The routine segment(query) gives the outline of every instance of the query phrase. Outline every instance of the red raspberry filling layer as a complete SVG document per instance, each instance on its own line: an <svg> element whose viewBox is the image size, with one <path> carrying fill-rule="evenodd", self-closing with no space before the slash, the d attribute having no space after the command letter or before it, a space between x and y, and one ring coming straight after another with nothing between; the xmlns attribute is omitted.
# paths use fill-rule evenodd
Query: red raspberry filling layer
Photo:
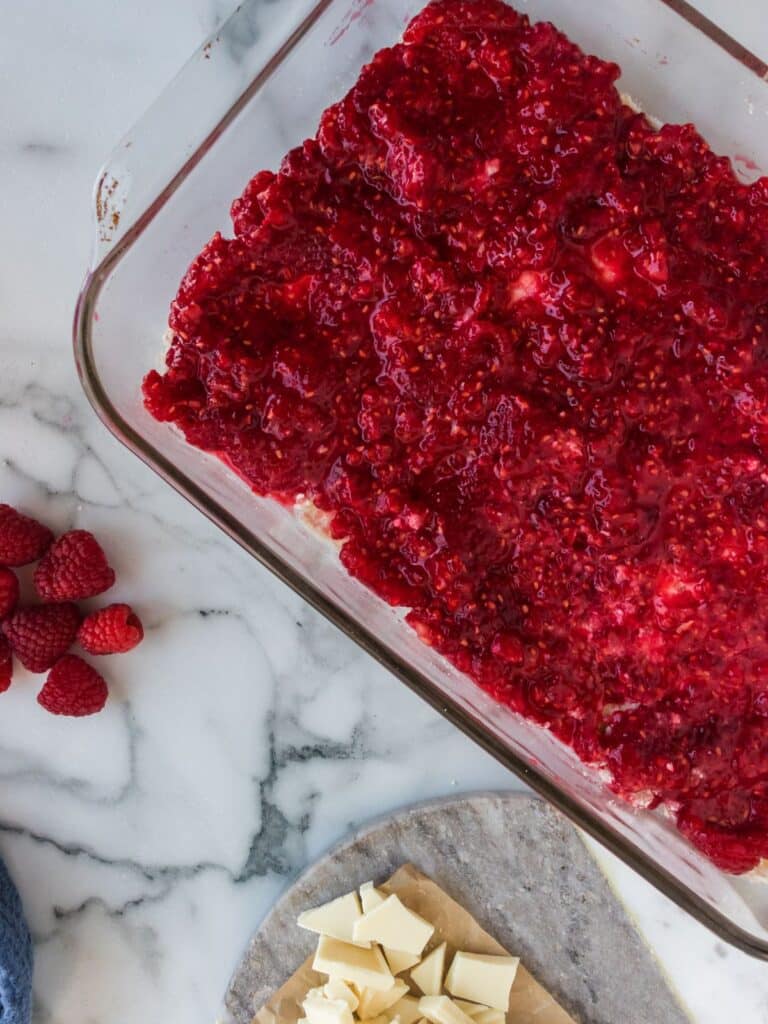
<svg viewBox="0 0 768 1024"><path fill-rule="evenodd" d="M723 869L746 871L768 854L768 181L745 186L690 125L655 127L623 103L614 85L620 69L583 53L549 24L533 24L499 0L437 0L412 21L401 44L377 53L348 95L324 113L317 135L287 155L279 173L259 172L233 206L234 238L215 236L190 267L172 307L166 373L147 375L143 392L152 415L178 425L190 443L221 456L259 492L290 504L303 495L327 512L347 569L392 604L409 607L408 620L420 635L501 702L547 726L586 761L609 769L617 793L672 810L682 830Z"/></svg>

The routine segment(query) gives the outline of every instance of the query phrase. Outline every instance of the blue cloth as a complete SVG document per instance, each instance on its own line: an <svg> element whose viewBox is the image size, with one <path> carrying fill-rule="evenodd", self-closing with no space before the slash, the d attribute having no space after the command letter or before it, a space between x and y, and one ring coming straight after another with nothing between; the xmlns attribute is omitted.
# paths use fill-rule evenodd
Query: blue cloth
<svg viewBox="0 0 768 1024"><path fill-rule="evenodd" d="M32 973L33 961L31 937L24 917L20 897L4 865L0 860L0 1024L29 1024L31 1019L32 999Z"/></svg>

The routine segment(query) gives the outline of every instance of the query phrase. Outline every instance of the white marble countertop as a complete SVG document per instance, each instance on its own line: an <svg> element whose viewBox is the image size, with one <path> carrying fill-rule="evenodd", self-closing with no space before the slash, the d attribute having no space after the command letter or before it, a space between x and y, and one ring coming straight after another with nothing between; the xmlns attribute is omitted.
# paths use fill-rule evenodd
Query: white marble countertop
<svg viewBox="0 0 768 1024"><path fill-rule="evenodd" d="M229 973L248 936L288 879L355 824L419 799L455 791L515 787L515 780L259 567L109 436L80 392L70 351L71 312L89 254L92 181L106 154L168 80L172 72L230 8L233 0L27 1L5 7L0 44L0 225L0 499L22 505L62 530L76 523L104 537L120 577L115 596L135 603L149 629L143 648L107 666L114 697L104 714L92 720L58 720L41 713L34 701L36 680L26 675L3 698L0 725L0 849L20 887L37 944L35 991L39 1024L202 1024L213 1019ZM768 968L724 946L625 868L610 863L615 881L698 1023L768 1023ZM766 57L768 33L763 0L699 0L699 6Z"/></svg>

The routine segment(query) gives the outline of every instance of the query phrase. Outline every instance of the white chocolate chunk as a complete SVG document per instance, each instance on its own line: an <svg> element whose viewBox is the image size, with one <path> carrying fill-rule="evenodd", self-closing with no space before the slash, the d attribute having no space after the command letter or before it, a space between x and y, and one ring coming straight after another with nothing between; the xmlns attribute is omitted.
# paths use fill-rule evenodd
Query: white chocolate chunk
<svg viewBox="0 0 768 1024"><path fill-rule="evenodd" d="M453 960L445 982L445 987L454 996L475 1002L481 1002L506 1014L509 1003L510 993L519 964L519 958L506 956L496 956L458 952Z"/></svg>
<svg viewBox="0 0 768 1024"><path fill-rule="evenodd" d="M354 922L353 937L355 942L368 941L378 942L387 947L416 955L420 955L434 932L434 927L424 919L406 907L395 894Z"/></svg>
<svg viewBox="0 0 768 1024"><path fill-rule="evenodd" d="M365 986L360 992L358 1011L359 1020L368 1021L379 1016L392 1007L409 991L408 985L398 978L390 989L382 992Z"/></svg>
<svg viewBox="0 0 768 1024"><path fill-rule="evenodd" d="M506 1018L506 1013L495 1008L484 1008L479 1012L474 1014L472 1018L476 1024L505 1024Z"/></svg>
<svg viewBox="0 0 768 1024"><path fill-rule="evenodd" d="M381 950L376 947L366 949L326 936L321 935L312 968L318 972L354 984L360 988L367 987L386 992L395 984L395 978L391 973Z"/></svg>
<svg viewBox="0 0 768 1024"><path fill-rule="evenodd" d="M382 1015L370 1019L366 1024L390 1024L389 1019L386 1015L382 1014Z"/></svg>
<svg viewBox="0 0 768 1024"><path fill-rule="evenodd" d="M359 1003L358 997L352 989L343 980L336 978L331 978L321 990L327 999L342 999L349 1005L350 1009L353 1013L357 1010Z"/></svg>
<svg viewBox="0 0 768 1024"><path fill-rule="evenodd" d="M424 1017L432 1024L471 1024L471 1018L466 1014L447 996L424 996L419 1001L419 1008Z"/></svg>
<svg viewBox="0 0 768 1024"><path fill-rule="evenodd" d="M411 972L410 978L426 996L438 996L442 993L447 948L447 944L443 943L434 950L416 967Z"/></svg>
<svg viewBox="0 0 768 1024"><path fill-rule="evenodd" d="M419 1006L419 1000L411 995L404 995L398 1002L394 1004L390 1011L390 1023L394 1024L396 1017L401 1024L415 1024L421 1019L422 1015Z"/></svg>
<svg viewBox="0 0 768 1024"><path fill-rule="evenodd" d="M372 909L385 901L385 897L374 885L372 880L363 884L360 888L360 898L363 914L367 914Z"/></svg>
<svg viewBox="0 0 768 1024"><path fill-rule="evenodd" d="M504 1012L484 1005L459 999L454 999L455 1003L470 1017L478 1024L504 1024L506 1016Z"/></svg>
<svg viewBox="0 0 768 1024"><path fill-rule="evenodd" d="M474 1019L477 1014L490 1008L486 1005L464 1000L459 998L455 998L454 1001L459 1008L470 1017Z"/></svg>
<svg viewBox="0 0 768 1024"><path fill-rule="evenodd" d="M353 1014L347 1002L343 1000L334 1000L328 999L323 996L312 993L307 996L302 1005L307 1021L311 1024L354 1024Z"/></svg>
<svg viewBox="0 0 768 1024"><path fill-rule="evenodd" d="M350 943L357 941L353 937L354 924L362 918L362 914L357 894L353 892L320 906L306 911L299 916L297 923L303 929L322 935L328 936Z"/></svg>
<svg viewBox="0 0 768 1024"><path fill-rule="evenodd" d="M420 963L420 956L384 947L384 953L392 973L396 975L413 967Z"/></svg>
<svg viewBox="0 0 768 1024"><path fill-rule="evenodd" d="M454 1001L459 1008L470 1017L474 1018L474 1014L482 1010L488 1008L484 1005L456 998Z"/></svg>

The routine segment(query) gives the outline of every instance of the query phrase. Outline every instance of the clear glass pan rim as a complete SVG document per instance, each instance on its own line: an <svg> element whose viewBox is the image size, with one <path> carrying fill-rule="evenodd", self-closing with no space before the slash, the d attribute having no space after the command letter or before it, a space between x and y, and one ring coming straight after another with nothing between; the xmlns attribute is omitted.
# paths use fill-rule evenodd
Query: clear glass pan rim
<svg viewBox="0 0 768 1024"><path fill-rule="evenodd" d="M768 942L759 939L718 911L626 837L581 807L572 797L485 728L482 721L435 688L434 683L361 623L328 599L311 580L294 569L223 506L207 494L158 449L134 429L118 411L104 387L96 367L93 344L93 327L98 297L116 266L216 141L335 0L318 0L303 20L263 66L188 159L107 252L89 268L77 300L73 325L74 355L80 382L92 407L107 429L124 445L218 527L444 717L578 826L721 939L750 956L768 961ZM711 40L757 78L768 82L768 65L684 0L658 0ZM210 45L220 27L198 48L198 55ZM97 179L96 189L103 178L103 172Z"/></svg>

